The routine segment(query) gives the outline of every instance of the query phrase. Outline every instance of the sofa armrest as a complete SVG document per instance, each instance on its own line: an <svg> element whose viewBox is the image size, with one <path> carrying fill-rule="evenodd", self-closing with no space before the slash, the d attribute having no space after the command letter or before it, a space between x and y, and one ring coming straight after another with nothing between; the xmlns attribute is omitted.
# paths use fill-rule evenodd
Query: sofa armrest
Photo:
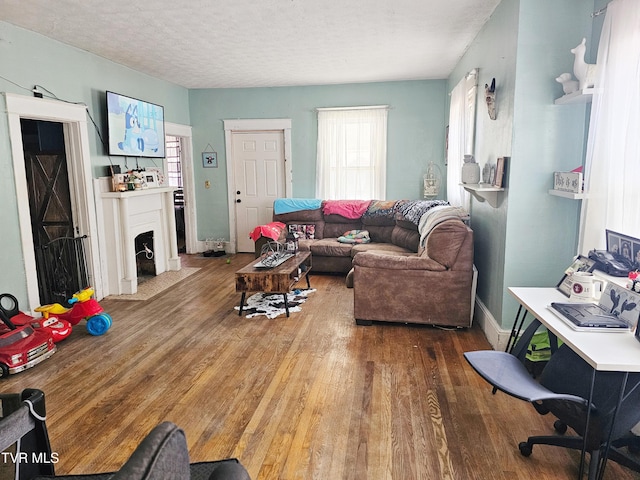
<svg viewBox="0 0 640 480"><path fill-rule="evenodd" d="M447 271L446 267L427 257L421 257L414 254L408 254L404 255L395 253L381 252L360 252L355 255L353 262L354 267L358 266L370 268L375 268L391 270L416 270L439 271Z"/></svg>

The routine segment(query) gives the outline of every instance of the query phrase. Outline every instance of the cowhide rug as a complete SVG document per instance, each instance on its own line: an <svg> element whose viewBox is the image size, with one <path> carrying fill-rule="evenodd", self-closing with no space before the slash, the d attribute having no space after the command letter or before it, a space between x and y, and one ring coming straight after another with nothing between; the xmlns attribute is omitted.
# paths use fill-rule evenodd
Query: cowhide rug
<svg viewBox="0 0 640 480"><path fill-rule="evenodd" d="M286 314L283 294L256 293L248 298L242 314L249 318L260 315L264 315L271 319ZM295 290L287 294L287 299L290 313L301 311L300 305L305 302L309 294L316 291L315 289L309 289L307 290ZM240 306L233 307L239 311Z"/></svg>

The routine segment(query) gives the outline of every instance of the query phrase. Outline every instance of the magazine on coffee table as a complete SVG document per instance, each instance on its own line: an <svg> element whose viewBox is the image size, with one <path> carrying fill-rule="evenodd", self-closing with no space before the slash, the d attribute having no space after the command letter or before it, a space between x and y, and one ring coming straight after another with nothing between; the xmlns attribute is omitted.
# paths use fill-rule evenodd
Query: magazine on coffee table
<svg viewBox="0 0 640 480"><path fill-rule="evenodd" d="M269 257L266 257L254 264L254 268L273 268L283 263L295 254L289 253L284 253L282 254L276 254Z"/></svg>
<svg viewBox="0 0 640 480"><path fill-rule="evenodd" d="M554 302L550 305L550 309L562 319L571 327L577 330L602 331L630 331L636 328L640 314L640 295L619 285L609 283L603 292L598 303L568 303Z"/></svg>

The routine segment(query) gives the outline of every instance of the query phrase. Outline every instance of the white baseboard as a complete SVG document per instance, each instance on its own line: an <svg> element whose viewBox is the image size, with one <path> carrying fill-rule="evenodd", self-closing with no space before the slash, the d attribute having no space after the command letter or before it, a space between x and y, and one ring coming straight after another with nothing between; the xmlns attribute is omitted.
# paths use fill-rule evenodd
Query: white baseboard
<svg viewBox="0 0 640 480"><path fill-rule="evenodd" d="M474 316L474 320L480 325L487 339L495 351L496 350L504 351L507 345L511 331L502 329L491 313L479 298L476 296L476 304Z"/></svg>

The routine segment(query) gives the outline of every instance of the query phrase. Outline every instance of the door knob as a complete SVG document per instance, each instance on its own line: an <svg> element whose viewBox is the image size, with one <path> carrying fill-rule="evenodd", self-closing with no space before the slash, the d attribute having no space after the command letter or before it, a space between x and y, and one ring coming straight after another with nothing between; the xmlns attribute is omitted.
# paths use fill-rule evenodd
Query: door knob
<svg viewBox="0 0 640 480"><path fill-rule="evenodd" d="M241 194L241 192L239 190L235 193L237 194Z"/></svg>
<svg viewBox="0 0 640 480"><path fill-rule="evenodd" d="M236 202L237 203L241 203L241 199L237 199Z"/></svg>

